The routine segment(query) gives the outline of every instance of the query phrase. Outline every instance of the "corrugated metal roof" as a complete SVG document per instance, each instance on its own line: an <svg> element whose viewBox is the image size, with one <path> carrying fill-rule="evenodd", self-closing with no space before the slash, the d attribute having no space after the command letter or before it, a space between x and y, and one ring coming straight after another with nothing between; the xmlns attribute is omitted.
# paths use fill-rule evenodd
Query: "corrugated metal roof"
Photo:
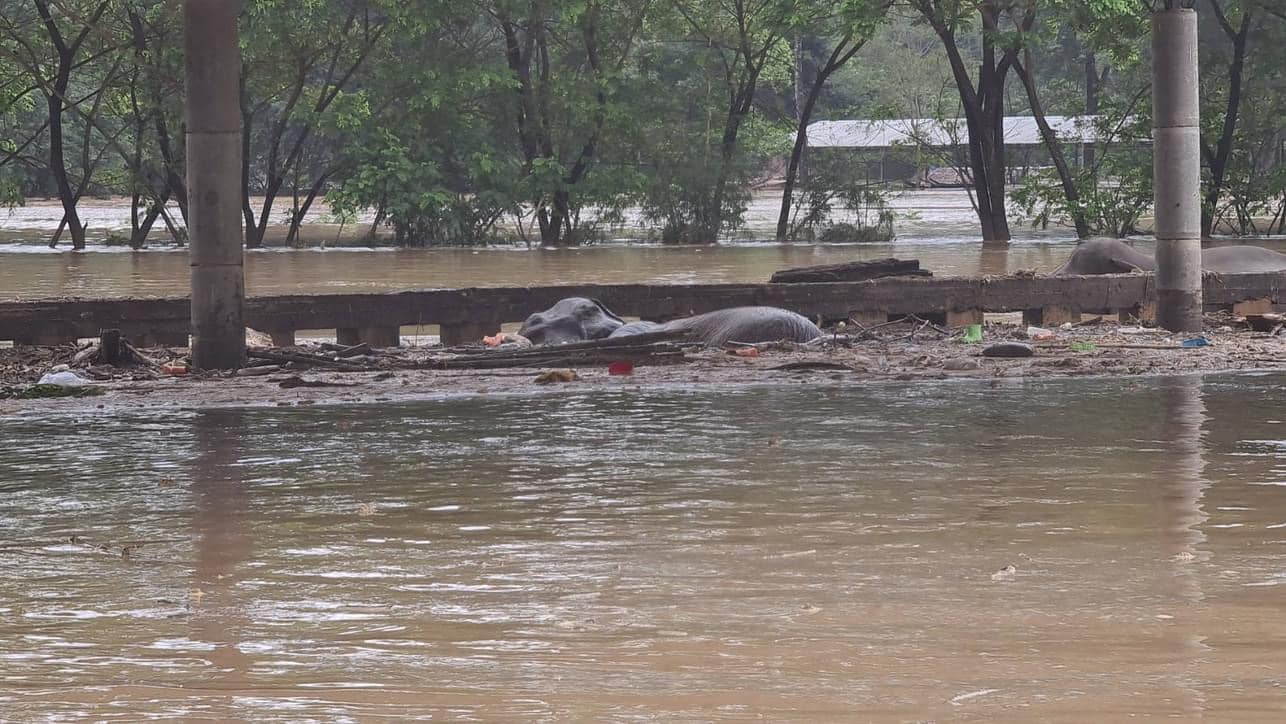
<svg viewBox="0 0 1286 724"><path fill-rule="evenodd" d="M942 147L967 144L967 128L965 119L908 119L820 121L808 125L809 147L860 148L886 148L896 146L925 145ZM1089 143L1098 139L1094 124L1095 116L1046 116L1048 122L1059 138L1069 143ZM1042 141L1035 118L1026 116L1005 117L1004 125L1006 143L1013 145L1040 145Z"/></svg>

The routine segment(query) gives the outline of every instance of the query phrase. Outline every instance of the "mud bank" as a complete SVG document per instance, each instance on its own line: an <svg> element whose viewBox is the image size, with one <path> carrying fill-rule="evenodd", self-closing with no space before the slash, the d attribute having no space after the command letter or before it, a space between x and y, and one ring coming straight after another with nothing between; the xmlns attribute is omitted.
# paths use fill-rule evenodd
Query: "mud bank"
<svg viewBox="0 0 1286 724"><path fill-rule="evenodd" d="M76 371L94 379L97 394L88 397L44 399L0 399L0 414L37 410L84 410L337 404L373 404L457 396L503 394L543 394L573 391L780 384L845 385L884 381L993 380L1079 376L1127 376L1251 370L1286 370L1286 331L1279 326L1256 332L1241 318L1210 316L1198 347L1182 345L1193 337L1095 319L1031 338L1026 327L1015 320L987 322L981 343L964 342L961 330L945 330L916 319L877 328L840 328L813 345L770 344L748 351L687 349L678 363L654 364L639 359L629 374L610 374L607 364L593 364L553 375L547 373L560 367L539 366L486 370L413 369L444 357L442 347L409 347L377 352L362 359L363 369L335 370L291 364L265 369L253 376L208 373L171 376L149 367L116 369L99 367ZM0 348L0 388L12 393L34 384L45 373L72 360L79 349L69 346ZM1031 357L995 358L982 354L989 346L1007 341L1031 346ZM182 359L186 350L151 348L143 352L158 363ZM304 355L318 353L316 346L295 348Z"/></svg>

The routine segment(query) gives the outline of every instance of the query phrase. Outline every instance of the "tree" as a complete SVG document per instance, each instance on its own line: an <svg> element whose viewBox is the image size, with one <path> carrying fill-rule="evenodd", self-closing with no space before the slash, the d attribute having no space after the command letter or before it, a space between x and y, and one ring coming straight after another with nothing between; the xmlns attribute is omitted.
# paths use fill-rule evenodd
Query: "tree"
<svg viewBox="0 0 1286 724"><path fill-rule="evenodd" d="M770 63L787 55L788 49L783 41L796 16L797 4L786 0L733 0L729 2L676 0L674 7L685 22L693 39L705 47L706 58L713 61L725 98L721 128L717 143L717 157L708 160L713 169L709 190L688 206L692 215L691 229L684 235L694 241L710 243L716 240L728 221L728 198L736 169L741 131L752 110L760 80Z"/></svg>
<svg viewBox="0 0 1286 724"><path fill-rule="evenodd" d="M845 66L869 40L882 21L891 4L889 0L845 0L837 4L825 3L827 11L821 18L814 14L796 20L806 27L839 25L841 32L828 53L823 53L824 60L817 66L812 80L797 110L795 138L786 169L781 205L776 228L777 241L787 240L790 230L790 220L795 187L807 142L807 129L823 89L833 74ZM796 97L800 86L797 70Z"/></svg>
<svg viewBox="0 0 1286 724"><path fill-rule="evenodd" d="M247 3L243 16L243 49L241 95L243 153L243 211L247 247L261 247L273 206L287 179L320 189L326 180L302 179L301 161L321 130L326 127L344 95L357 81L357 74L390 28L395 2L386 7L373 0L349 0L345 2L295 3L278 0L257 0ZM264 197L257 215L251 201L255 191ZM292 209L292 217L301 219L300 208Z"/></svg>
<svg viewBox="0 0 1286 724"><path fill-rule="evenodd" d="M1245 75L1247 58L1250 48L1252 30L1257 29L1262 18L1252 4L1240 9L1223 0L1208 0L1208 6L1217 22L1218 31L1228 43L1225 72L1202 73L1207 92L1202 96L1208 98L1226 94L1223 107L1217 115L1203 113L1203 117L1219 124L1217 130L1203 134L1201 151L1203 163L1207 170L1202 209L1201 232L1203 237L1209 237L1213 233L1222 195L1227 189L1246 80ZM1215 64L1210 62L1212 53L1207 53L1204 64L1209 72ZM1208 43L1207 47L1213 49L1214 43Z"/></svg>
<svg viewBox="0 0 1286 724"><path fill-rule="evenodd" d="M70 233L75 250L85 248L85 229L77 212L77 205L87 186L99 159L91 149L88 129L84 132L81 153L81 177L74 187L68 165L65 115L69 107L89 99L96 114L102 97L100 85L85 98L74 101L70 96L73 72L87 64L84 52L109 4L108 0L51 5L47 0L33 0L33 14L7 11L4 15L5 49L10 58L23 68L30 83L44 96L46 111L44 129L48 134L48 170L52 176L63 208L63 224ZM56 233L50 246L58 243Z"/></svg>
<svg viewBox="0 0 1286 724"><path fill-rule="evenodd" d="M524 163L523 171L543 245L558 246L577 243L578 193L599 160L600 149L621 78L650 9L650 2L637 0L605 4L596 0L564 0L560 2L502 0L488 4L487 11L500 34L505 65L512 75L513 103L509 112Z"/></svg>
<svg viewBox="0 0 1286 724"><path fill-rule="evenodd" d="M928 22L940 39L947 55L965 119L968 136L969 165L972 200L980 221L984 241L1007 243L1011 237L1005 205L1007 161L1005 149L1004 128L1006 78L1018 60L1024 31L1030 29L1034 21L1035 8L1010 0L909 0L910 4ZM973 15L977 15L981 55L976 77L971 76L961 50L960 32L971 30Z"/></svg>

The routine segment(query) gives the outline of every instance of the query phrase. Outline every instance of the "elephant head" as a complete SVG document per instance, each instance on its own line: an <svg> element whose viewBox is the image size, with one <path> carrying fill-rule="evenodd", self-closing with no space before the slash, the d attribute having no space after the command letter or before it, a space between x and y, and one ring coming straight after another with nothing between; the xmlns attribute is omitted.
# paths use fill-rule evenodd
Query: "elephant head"
<svg viewBox="0 0 1286 724"><path fill-rule="evenodd" d="M1153 258L1136 250L1124 242L1116 239L1090 239L1079 244L1065 263L1050 273L1052 276L1113 274L1130 273L1137 271L1154 271L1156 265Z"/></svg>
<svg viewBox="0 0 1286 724"><path fill-rule="evenodd" d="M519 333L535 344L554 344L604 338L626 323L597 300L575 297L561 300L547 310L533 314L523 323Z"/></svg>

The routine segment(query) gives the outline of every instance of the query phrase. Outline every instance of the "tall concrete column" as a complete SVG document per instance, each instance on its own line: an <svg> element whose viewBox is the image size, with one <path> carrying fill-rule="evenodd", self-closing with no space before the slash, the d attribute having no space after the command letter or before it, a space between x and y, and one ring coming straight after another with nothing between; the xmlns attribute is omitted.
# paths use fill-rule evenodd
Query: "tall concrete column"
<svg viewBox="0 0 1286 724"><path fill-rule="evenodd" d="M188 226L190 234L192 350L193 366L199 369L235 369L245 362L243 243L240 209L241 154L240 139L239 80L240 61L237 21L241 3L237 0L184 0L186 86Z"/></svg>
<svg viewBox="0 0 1286 724"><path fill-rule="evenodd" d="M1153 42L1153 104L1154 196L1157 261L1156 281L1158 294L1157 319L1159 325L1172 331L1200 331L1202 323L1201 251L1200 146L1198 78L1197 14L1195 10L1176 8L1155 11L1152 20Z"/></svg>

